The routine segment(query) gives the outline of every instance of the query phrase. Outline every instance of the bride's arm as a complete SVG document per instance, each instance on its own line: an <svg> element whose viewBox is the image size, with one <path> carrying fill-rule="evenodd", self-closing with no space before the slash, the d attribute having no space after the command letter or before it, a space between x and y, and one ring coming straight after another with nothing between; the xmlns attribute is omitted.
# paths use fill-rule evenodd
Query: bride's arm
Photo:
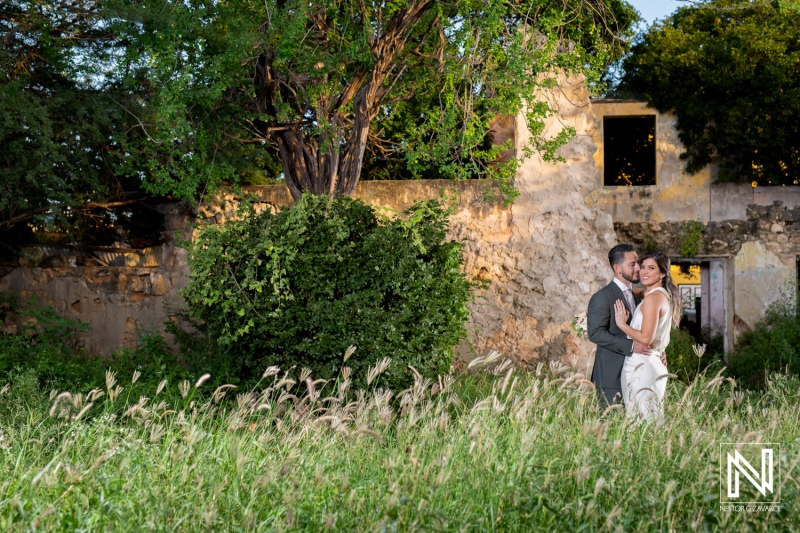
<svg viewBox="0 0 800 533"><path fill-rule="evenodd" d="M627 312L621 300L617 300L615 304L615 319L618 327L632 339L644 345L650 345L654 341L659 315L659 311L664 301L665 296L657 291L648 296L642 304L641 310L643 315L642 326L641 330L634 329L625 323Z"/></svg>

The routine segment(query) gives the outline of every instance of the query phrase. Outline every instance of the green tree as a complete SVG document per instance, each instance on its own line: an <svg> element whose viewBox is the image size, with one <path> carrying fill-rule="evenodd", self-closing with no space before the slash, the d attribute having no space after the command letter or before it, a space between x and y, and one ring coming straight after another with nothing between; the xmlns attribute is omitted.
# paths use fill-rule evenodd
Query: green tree
<svg viewBox="0 0 800 533"><path fill-rule="evenodd" d="M668 18L653 25L635 44L623 64L625 73L618 92L643 96L660 111L674 111L688 169L695 172L712 162L719 161L719 180L778 185L798 184L800 173L800 73L800 4L797 0L768 1L714 0L680 8Z"/></svg>
<svg viewBox="0 0 800 533"><path fill-rule="evenodd" d="M236 179L222 142L231 140L260 148L265 162L270 151L278 158L286 184L295 199L305 191L323 195L351 194L362 174L366 153L369 161L402 161L398 167L408 177L430 172L448 178L487 177L501 183L510 196L516 161L503 165L493 163L508 146L493 146L488 132L497 116L518 114L529 101L528 126L534 134L531 147L552 159L557 148L572 136L569 129L553 139L545 139L542 120L554 111L537 97L537 91L551 84L554 68L586 72L591 83L597 83L607 62L620 53L638 15L628 4L618 0L530 0L521 3L502 0L442 2L414 0L396 2L341 0L229 0L225 2L198 0L112 0L111 20L116 34L127 43L120 67L133 72L137 66L145 70L153 92L147 100L153 114L134 150L147 167L149 192L190 196L222 181Z"/></svg>
<svg viewBox="0 0 800 533"><path fill-rule="evenodd" d="M0 6L0 128L0 229L8 229L41 213L50 212L55 207L59 214L70 208L107 206L107 202L127 201L126 194L138 187L115 175L109 161L115 148L114 128L127 125L122 109L115 103L111 94L105 94L85 81L92 69L81 69L88 62L102 63L109 52L113 37L99 22L97 7L91 2L8 0Z"/></svg>
<svg viewBox="0 0 800 533"><path fill-rule="evenodd" d="M386 219L365 203L348 197L331 198L307 193L297 202L277 212L249 213L223 225L207 225L193 243L189 260L192 274L183 294L192 316L200 320L206 352L191 355L217 376L232 376L256 382L266 367L276 364L287 371L292 365L311 369L315 378L333 379L344 365L352 367L356 384L362 385L368 368L388 356L393 362L381 381L399 389L414 381L408 365L430 378L449 370L453 347L464 337L471 289L479 283L468 280L462 269L462 244L446 240L449 211L435 200L415 204L402 218ZM358 348L345 365L342 357L351 344Z"/></svg>
<svg viewBox="0 0 800 533"><path fill-rule="evenodd" d="M140 147L152 142L146 131L154 116L148 104L157 89L150 85L143 66L120 61L128 44L113 29L104 5L92 0L6 0L0 3L0 184L0 230L3 242L31 239L31 225L63 235L64 241L107 244L119 238L115 227L132 231L157 228L160 216L140 203L147 196L142 184L151 180L151 171ZM208 148L219 152L218 163L244 183L265 182L266 175L277 175L275 160L261 149L221 137L217 143L207 143Z"/></svg>

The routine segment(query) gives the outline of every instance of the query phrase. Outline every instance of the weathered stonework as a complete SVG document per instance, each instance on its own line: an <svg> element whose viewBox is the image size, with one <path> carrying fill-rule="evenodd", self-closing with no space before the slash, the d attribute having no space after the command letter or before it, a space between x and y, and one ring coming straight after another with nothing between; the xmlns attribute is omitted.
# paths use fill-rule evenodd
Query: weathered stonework
<svg viewBox="0 0 800 533"><path fill-rule="evenodd" d="M611 273L606 260L608 250L618 242L633 242L641 250L657 248L681 261L706 262L709 309L720 314L708 319L730 333L726 346L732 346L733 332L745 331L759 320L767 306L778 297L786 283L796 279L796 259L800 252L800 188L714 184L714 167L688 176L679 158L681 150L672 114L659 114L641 102L592 101L582 79L561 76L558 85L542 95L558 113L546 122L546 134L555 135L565 127L575 128L576 138L559 150L564 162L547 162L536 156L521 163L514 182L521 193L511 207L483 199L488 184L474 181L361 181L354 195L395 217L415 201L437 197L443 189L457 200L449 237L463 241L466 272L491 282L470 307L469 343L461 347L463 357L496 349L523 362L549 358L573 362L588 373L593 357L593 345L575 336L568 325L574 315L585 310L591 294L609 281ZM186 210L177 205L161 206L167 229L163 245L145 250L93 251L82 256L71 250L28 249L18 265L0 265L0 291L8 290L21 299L33 296L64 314L91 323L93 332L82 339L88 351L102 355L133 340L139 328L162 328L172 306L180 305L179 289L185 285L189 274L186 251L176 246L174 233L191 238L191 221ZM657 185L643 187L603 187L602 117L615 115L656 114ZM239 200L229 191L205 200L198 210L200 223L223 224L235 216ZM256 198L256 210L277 209L292 202L285 185L244 188ZM528 141L523 116L498 120L493 133L497 139L513 138L517 147ZM695 257L681 257L681 242L691 221L699 221L705 228Z"/></svg>
<svg viewBox="0 0 800 533"><path fill-rule="evenodd" d="M751 204L746 207L746 219L706 222L696 256L681 258L681 241L686 239L689 222L616 222L615 227L619 240L630 242L642 250L658 249L679 260L698 262L708 258L733 258L735 286L730 290L733 294L735 316L733 321L736 335L749 330L760 320L767 306L781 297L791 283L796 281L797 259L800 254L800 206L786 208L781 201L775 201L772 205L766 206Z"/></svg>
<svg viewBox="0 0 800 533"><path fill-rule="evenodd" d="M105 355L123 346L131 346L144 331L162 329L172 310L182 303L177 291L186 284L188 270L186 250L175 245L175 231L186 231L188 219L181 204L158 206L165 213L165 245L139 250L101 252L89 257L80 257L82 265L78 265L78 254L67 248L36 247L23 250L19 266L0 278L0 292L8 291L20 301L27 301L34 296L40 305L50 305L60 315L88 323L92 327L88 333L80 334L74 343L93 355ZM5 333L16 333L19 317L12 316L4 326Z"/></svg>

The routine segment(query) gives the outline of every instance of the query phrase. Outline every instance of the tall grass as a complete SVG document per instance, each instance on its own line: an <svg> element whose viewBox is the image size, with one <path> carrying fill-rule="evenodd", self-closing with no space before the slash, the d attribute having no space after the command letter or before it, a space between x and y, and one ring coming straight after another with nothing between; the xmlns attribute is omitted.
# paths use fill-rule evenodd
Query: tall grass
<svg viewBox="0 0 800 533"><path fill-rule="evenodd" d="M417 378L412 388L395 393L374 388L351 392L349 369L332 382L315 381L303 371L290 374L271 367L255 389L241 392L230 386L204 392L205 383L169 383L137 399L136 384L120 383L109 373L105 390L38 393L33 379L23 374L2 391L0 403L0 529L6 531L290 531L667 531L796 530L800 515L797 474L800 445L800 382L775 374L766 395L739 391L732 380L706 375L687 388L675 380L669 383L664 422L635 424L616 409L599 416L591 383L573 369L556 364L524 373L493 355L458 377L443 377L434 382ZM719 499L719 442L780 442L780 512L721 511Z"/></svg>

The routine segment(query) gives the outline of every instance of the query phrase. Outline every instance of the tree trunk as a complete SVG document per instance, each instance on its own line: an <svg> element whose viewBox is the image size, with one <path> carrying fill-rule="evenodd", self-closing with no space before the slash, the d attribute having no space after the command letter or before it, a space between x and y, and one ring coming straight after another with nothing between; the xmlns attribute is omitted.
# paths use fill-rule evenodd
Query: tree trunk
<svg viewBox="0 0 800 533"><path fill-rule="evenodd" d="M382 35L375 37L371 45L376 63L368 70L356 75L350 89L339 95L328 95L313 103L302 102L305 111L299 114L304 117L296 124L271 126L263 122L258 123L264 133L264 138L271 137L276 141L287 187L296 201L305 190L317 195L340 196L353 194L359 181L369 135L370 123L393 84L392 75L396 79L402 74L403 68L395 63L405 44L409 31L420 19L431 4L429 0L420 0L410 4L407 10L396 13ZM279 73L273 70L273 55L266 54L259 57L256 68L259 90L256 102L257 112L269 115L274 121L277 114L275 103L281 99ZM306 135L302 121L308 111L313 112L318 121L323 120L330 122L317 136ZM346 126L342 115L343 102L353 97L352 126ZM292 101L292 96L284 95L286 101ZM331 104L336 101L340 102L338 106ZM294 103L299 104L295 95Z"/></svg>

